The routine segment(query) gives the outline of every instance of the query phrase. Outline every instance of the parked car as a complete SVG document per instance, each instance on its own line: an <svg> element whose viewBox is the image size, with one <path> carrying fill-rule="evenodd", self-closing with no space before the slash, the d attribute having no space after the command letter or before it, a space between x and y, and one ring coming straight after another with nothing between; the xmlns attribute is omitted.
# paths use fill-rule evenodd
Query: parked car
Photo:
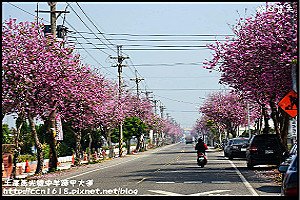
<svg viewBox="0 0 300 200"><path fill-rule="evenodd" d="M279 172L283 173L283 182L281 188L281 194L283 195L290 196L288 195L297 196L298 194L298 155L296 154L293 158L292 163L291 161L290 165L285 165L285 163L279 166Z"/></svg>
<svg viewBox="0 0 300 200"><path fill-rule="evenodd" d="M224 149L224 156L229 158L230 160L236 157L243 158L247 157L246 156L246 152L248 144L249 138L233 138L235 139L230 139Z"/></svg>
<svg viewBox="0 0 300 200"><path fill-rule="evenodd" d="M286 164L284 165L289 165L293 159L293 157L297 155L297 145L298 147L297 141L292 147L288 153L284 153L285 158L286 158L284 162L282 162Z"/></svg>
<svg viewBox="0 0 300 200"><path fill-rule="evenodd" d="M297 154L297 145L298 147L297 143L295 143L288 153L284 153L284 156L287 158L281 163L282 164L280 165L282 169L283 167L284 165L286 169L287 169L293 160L294 158ZM286 176L285 175L285 172L282 172L282 177Z"/></svg>
<svg viewBox="0 0 300 200"><path fill-rule="evenodd" d="M247 148L246 155L247 161L247 165L248 169L252 169L256 165L275 165L279 166L280 162L280 157L279 153L280 145L277 136L274 134L262 134L258 135L254 135L251 139Z"/></svg>
<svg viewBox="0 0 300 200"><path fill-rule="evenodd" d="M296 142L292 147L289 152L288 155L289 156L296 155L297 154L297 150L298 142Z"/></svg>

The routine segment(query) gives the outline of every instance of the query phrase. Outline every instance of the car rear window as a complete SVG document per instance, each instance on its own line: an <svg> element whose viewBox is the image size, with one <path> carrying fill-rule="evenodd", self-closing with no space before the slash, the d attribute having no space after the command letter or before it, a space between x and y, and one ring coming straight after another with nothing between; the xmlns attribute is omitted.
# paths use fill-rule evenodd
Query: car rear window
<svg viewBox="0 0 300 200"><path fill-rule="evenodd" d="M252 145L263 146L273 146L277 147L279 145L278 141L275 136L266 136L262 137L255 137L252 142Z"/></svg>
<svg viewBox="0 0 300 200"><path fill-rule="evenodd" d="M238 140L234 140L233 143L235 145L245 144L249 142L248 141L247 139L242 139Z"/></svg>

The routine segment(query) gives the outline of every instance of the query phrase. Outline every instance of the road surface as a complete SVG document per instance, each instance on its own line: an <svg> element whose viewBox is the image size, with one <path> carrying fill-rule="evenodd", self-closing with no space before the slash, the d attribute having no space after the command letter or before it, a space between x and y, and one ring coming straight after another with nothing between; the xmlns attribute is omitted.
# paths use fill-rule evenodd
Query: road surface
<svg viewBox="0 0 300 200"><path fill-rule="evenodd" d="M130 195L164 195L179 196L183 195L188 196L207 196L211 195L232 196L276 196L280 195L280 187L271 181L257 177L255 171L247 169L245 159L237 159L229 160L223 156L223 153L211 148L207 151L208 163L204 168L199 167L196 162L196 154L194 148L194 144L177 143L156 149L152 149L136 155L131 155L121 158L116 158L99 164L92 167L77 169L62 174L58 177L49 178L48 182L33 184L33 187L17 187L20 191L15 193L30 195ZM19 195L7 190L3 195Z"/></svg>

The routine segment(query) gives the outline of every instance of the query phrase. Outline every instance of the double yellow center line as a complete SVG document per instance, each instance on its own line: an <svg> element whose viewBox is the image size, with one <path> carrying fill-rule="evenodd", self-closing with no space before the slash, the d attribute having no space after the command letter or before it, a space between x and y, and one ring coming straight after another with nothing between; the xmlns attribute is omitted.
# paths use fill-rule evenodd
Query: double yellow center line
<svg viewBox="0 0 300 200"><path fill-rule="evenodd" d="M180 155L176 157L177 158L173 160L168 163L167 163L162 166L168 166L172 164L180 159L182 155ZM147 178L142 178L141 180L136 183L137 184L139 184L145 180ZM160 168L155 171L152 173L156 173L161 170ZM184 150L184 149L182 149L181 151L183 154Z"/></svg>

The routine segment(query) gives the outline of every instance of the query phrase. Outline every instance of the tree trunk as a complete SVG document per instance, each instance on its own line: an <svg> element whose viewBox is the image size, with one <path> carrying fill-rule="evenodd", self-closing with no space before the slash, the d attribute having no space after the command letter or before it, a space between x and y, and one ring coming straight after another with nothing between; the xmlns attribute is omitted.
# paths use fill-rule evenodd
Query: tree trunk
<svg viewBox="0 0 300 200"><path fill-rule="evenodd" d="M107 136L107 140L109 148L109 158L112 158L114 155L114 149L112 145L111 136L111 131L109 128Z"/></svg>
<svg viewBox="0 0 300 200"><path fill-rule="evenodd" d="M80 155L81 143L80 144L81 140L81 131L80 133L76 133L75 131L72 133L75 133L76 141L75 150L76 156L75 165L79 165L81 163L80 159Z"/></svg>
<svg viewBox="0 0 300 200"><path fill-rule="evenodd" d="M40 175L42 174L44 158L44 153L43 153L41 144L38 138L37 133L35 126L34 120L30 112L28 111L27 115L29 122L30 127L32 134L34 140L35 146L37 149L37 160L38 158L37 167L35 173L36 175Z"/></svg>
<svg viewBox="0 0 300 200"><path fill-rule="evenodd" d="M19 147L19 138L21 133L21 129L23 125L24 121L24 112L22 111L20 115L19 116L19 117L21 120L20 124L18 125L17 130L14 130L15 134L16 134L15 141L15 149L13 157L13 164L12 175L15 179L16 177L16 166L18 157L20 152Z"/></svg>
<svg viewBox="0 0 300 200"><path fill-rule="evenodd" d="M278 111L274 102L270 102L270 104L272 112L271 116L273 121L276 134L280 144L280 157L282 162L284 158L283 156L283 153L288 151L287 146L287 140L289 124L289 115L286 113L285 113L280 107ZM281 113L281 117L280 115Z"/></svg>
<svg viewBox="0 0 300 200"><path fill-rule="evenodd" d="M140 140L142 139L139 137L141 136L137 137L137 141L136 150L139 151L140 147Z"/></svg>
<svg viewBox="0 0 300 200"><path fill-rule="evenodd" d="M267 112L267 110L265 106L266 105L262 105L262 112L264 120L264 125L265 125L263 130L263 134L268 134L270 130L269 122L269 118Z"/></svg>
<svg viewBox="0 0 300 200"><path fill-rule="evenodd" d="M49 145L50 149L49 156L49 170L50 172L55 171L57 170L57 166L58 158L56 147L56 140L55 138L56 134L55 117L55 110L51 112L49 116L44 122L49 138Z"/></svg>
<svg viewBox="0 0 300 200"><path fill-rule="evenodd" d="M80 131L77 133L71 128L69 126L65 125L64 127L69 131L74 134L74 135L76 138L75 151L76 157L74 165L76 166L80 164L80 156L79 158L81 145L80 143L81 141L81 131Z"/></svg>
<svg viewBox="0 0 300 200"><path fill-rule="evenodd" d="M131 154L130 148L131 142L130 144L130 140L129 138L126 142L127 150L127 154Z"/></svg>
<svg viewBox="0 0 300 200"><path fill-rule="evenodd" d="M89 135L89 140L88 153L88 161L90 164L91 160L91 151L92 137L90 132Z"/></svg>

